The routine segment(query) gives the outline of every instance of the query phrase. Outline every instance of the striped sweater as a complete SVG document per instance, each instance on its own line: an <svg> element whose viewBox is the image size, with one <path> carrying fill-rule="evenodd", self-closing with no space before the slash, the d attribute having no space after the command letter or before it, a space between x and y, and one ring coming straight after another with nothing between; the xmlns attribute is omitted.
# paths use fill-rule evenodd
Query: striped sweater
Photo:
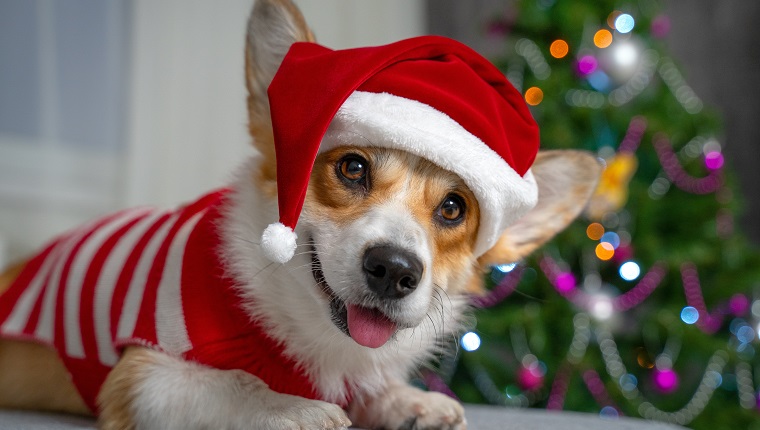
<svg viewBox="0 0 760 430"><path fill-rule="evenodd" d="M163 211L151 208L130 209L96 220L57 238L40 253L29 260L21 274L0 298L0 337L36 341L55 348L72 377L73 382L87 405L96 413L96 396L109 371L117 362L124 346L141 345L219 369L242 369L262 379L275 391L318 399L317 391L293 360L284 355L282 347L264 334L259 324L252 322L243 310L233 281L225 275L218 253L220 241L217 227L222 220L227 191L223 190L208 194L196 201L172 211Z"/></svg>

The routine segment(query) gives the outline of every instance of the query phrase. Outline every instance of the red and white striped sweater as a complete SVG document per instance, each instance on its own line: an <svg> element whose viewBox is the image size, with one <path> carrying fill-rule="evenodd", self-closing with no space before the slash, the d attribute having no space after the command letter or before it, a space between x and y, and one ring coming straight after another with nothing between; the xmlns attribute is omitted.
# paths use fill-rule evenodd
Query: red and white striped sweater
<svg viewBox="0 0 760 430"><path fill-rule="evenodd" d="M217 227L223 220L227 191L222 189L174 211L164 211L148 208L125 210L92 222L59 237L28 262L21 274L0 298L0 337L37 341L55 348L71 374L73 382L89 407L96 413L96 396L108 372L117 362L124 346L142 345L219 369L242 369L262 379L275 391L312 398L320 398L314 386L293 360L284 355L282 346L270 338L244 312L233 280L226 276L219 255L220 239Z"/></svg>

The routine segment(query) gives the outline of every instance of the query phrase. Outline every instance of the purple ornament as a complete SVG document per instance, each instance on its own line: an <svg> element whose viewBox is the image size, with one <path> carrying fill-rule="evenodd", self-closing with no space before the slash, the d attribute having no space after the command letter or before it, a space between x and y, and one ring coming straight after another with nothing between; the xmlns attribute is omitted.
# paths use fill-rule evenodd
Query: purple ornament
<svg viewBox="0 0 760 430"><path fill-rule="evenodd" d="M558 274L555 280L555 285L557 289L560 293L566 293L572 291L576 286L576 280L573 274L569 272L563 272Z"/></svg>
<svg viewBox="0 0 760 430"><path fill-rule="evenodd" d="M659 15L653 19L650 30L653 37L658 38L665 38L669 34L671 26L670 18L666 15Z"/></svg>
<svg viewBox="0 0 760 430"><path fill-rule="evenodd" d="M706 154L704 160L706 167L711 170L718 170L723 166L724 162L724 158L721 152L717 151L711 151Z"/></svg>
<svg viewBox="0 0 760 430"><path fill-rule="evenodd" d="M578 72L581 76L586 76L591 74L597 69L598 65L598 61L594 56L590 55L584 55L578 59L576 64L576 68Z"/></svg>
<svg viewBox="0 0 760 430"><path fill-rule="evenodd" d="M678 388L679 382L679 378L676 372L670 368L658 369L660 368L655 368L652 375L654 385L661 393L668 394L672 393Z"/></svg>
<svg viewBox="0 0 760 430"><path fill-rule="evenodd" d="M518 372L517 377L517 383L523 391L533 391L542 387L544 383L544 376L539 366L530 366L528 367L522 366Z"/></svg>
<svg viewBox="0 0 760 430"><path fill-rule="evenodd" d="M745 295L741 294L735 294L730 298L729 303L729 309L731 313L735 316L741 316L745 314L749 309L750 305L750 301Z"/></svg>

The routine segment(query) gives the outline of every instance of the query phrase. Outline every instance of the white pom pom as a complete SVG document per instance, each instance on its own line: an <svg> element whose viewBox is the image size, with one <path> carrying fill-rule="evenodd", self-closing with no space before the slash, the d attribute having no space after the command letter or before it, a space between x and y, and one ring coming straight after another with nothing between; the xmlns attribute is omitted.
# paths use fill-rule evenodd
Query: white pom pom
<svg viewBox="0 0 760 430"><path fill-rule="evenodd" d="M290 260L293 256L296 248L296 242L297 236L293 230L279 222L268 225L263 233L261 240L261 247L264 254L270 261L277 263L283 264Z"/></svg>

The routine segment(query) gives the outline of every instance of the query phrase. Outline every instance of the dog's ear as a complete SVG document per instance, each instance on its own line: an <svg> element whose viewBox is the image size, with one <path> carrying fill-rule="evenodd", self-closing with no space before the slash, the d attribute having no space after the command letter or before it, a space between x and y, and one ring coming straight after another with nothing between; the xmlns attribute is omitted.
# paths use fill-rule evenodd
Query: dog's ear
<svg viewBox="0 0 760 430"><path fill-rule="evenodd" d="M247 27L245 63L246 84L248 91L249 130L255 146L265 157L260 173L264 181L274 181L276 177L276 167L267 89L287 52L294 42L315 40L299 9L289 0L256 0Z"/></svg>
<svg viewBox="0 0 760 430"><path fill-rule="evenodd" d="M596 158L589 153L581 151L555 150L555 151L540 151L532 168L538 187L538 202L536 206L503 233L496 245L478 259L479 266L486 272L491 265L515 262L523 258L552 238L578 216L585 207L597 184L602 168Z"/></svg>

